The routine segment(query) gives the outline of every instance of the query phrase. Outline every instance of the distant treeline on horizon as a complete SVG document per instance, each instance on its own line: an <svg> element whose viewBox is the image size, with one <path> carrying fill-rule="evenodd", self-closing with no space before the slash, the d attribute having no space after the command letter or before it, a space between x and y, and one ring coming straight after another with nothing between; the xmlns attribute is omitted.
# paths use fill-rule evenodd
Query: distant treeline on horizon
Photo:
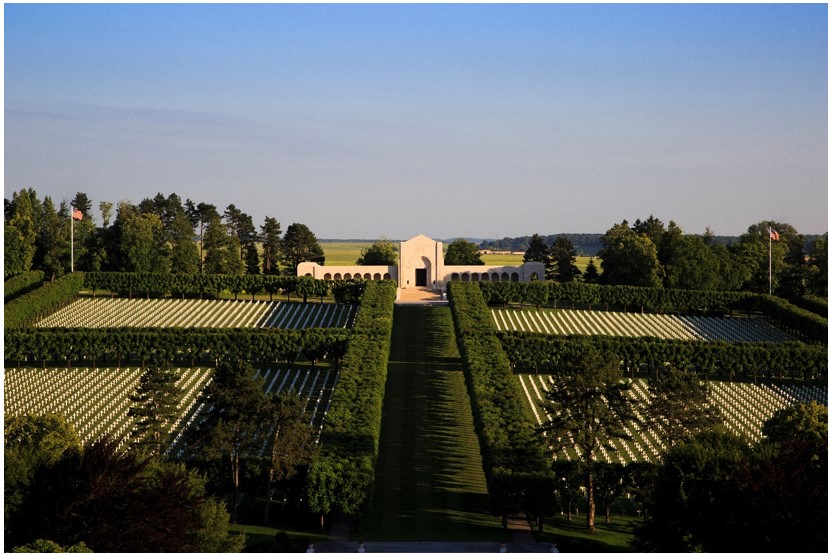
<svg viewBox="0 0 832 553"><path fill-rule="evenodd" d="M543 237L547 246L551 246L558 237L564 237L570 240L579 256L595 256L603 247L602 239L605 233L560 233ZM532 236L522 236L513 238L507 237L497 240L484 240L479 243L480 249L485 250L510 251L518 252L527 250L529 246ZM739 241L740 236L711 236L711 243L731 246ZM810 251L814 241L822 235L804 235L804 251Z"/></svg>

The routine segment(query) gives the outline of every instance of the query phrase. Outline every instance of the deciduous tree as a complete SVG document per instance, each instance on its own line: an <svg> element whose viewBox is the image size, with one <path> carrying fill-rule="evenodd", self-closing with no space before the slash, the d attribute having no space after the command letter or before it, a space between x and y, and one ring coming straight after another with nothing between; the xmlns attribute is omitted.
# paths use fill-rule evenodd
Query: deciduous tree
<svg viewBox="0 0 832 553"><path fill-rule="evenodd" d="M603 271L598 281L602 284L643 286L641 287L657 287L661 285L661 281L659 272L660 266L658 260L656 247L647 234L639 234L629 228L625 221L615 225L606 233L602 239L604 246L599 253L601 260L601 267Z"/></svg>
<svg viewBox="0 0 832 553"><path fill-rule="evenodd" d="M382 237L377 240L368 248L362 249L360 256L356 261L356 265L364 266L373 265L396 265L398 262L398 253L396 248L392 241L385 237Z"/></svg>
<svg viewBox="0 0 832 553"><path fill-rule="evenodd" d="M445 265L484 265L479 249L477 245L464 239L457 239L450 243L446 249L444 259Z"/></svg>

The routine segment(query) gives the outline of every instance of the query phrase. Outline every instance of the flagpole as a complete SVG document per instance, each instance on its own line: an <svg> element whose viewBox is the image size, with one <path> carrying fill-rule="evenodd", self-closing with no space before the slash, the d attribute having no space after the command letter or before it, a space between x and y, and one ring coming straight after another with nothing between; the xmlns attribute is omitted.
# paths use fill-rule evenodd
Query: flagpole
<svg viewBox="0 0 832 553"><path fill-rule="evenodd" d="M772 229L769 225L769 295L773 294L772 293Z"/></svg>
<svg viewBox="0 0 832 553"><path fill-rule="evenodd" d="M70 212L71 226L71 272L74 272L74 221L73 212L71 208Z"/></svg>

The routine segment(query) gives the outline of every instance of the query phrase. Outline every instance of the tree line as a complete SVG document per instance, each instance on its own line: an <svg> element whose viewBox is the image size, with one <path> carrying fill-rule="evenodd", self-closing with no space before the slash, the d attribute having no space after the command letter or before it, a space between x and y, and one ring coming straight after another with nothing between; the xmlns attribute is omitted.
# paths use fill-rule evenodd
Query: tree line
<svg viewBox="0 0 832 553"><path fill-rule="evenodd" d="M558 236L552 241L537 234L531 236L523 261L538 261L546 264L546 279L562 282L580 281L591 283L715 291L745 291L769 293L769 243L771 247L771 287L774 294L789 298L812 296L826 297L828 292L828 234L814 238L807 249L807 238L789 224L775 221L763 221L750 226L746 232L729 245L716 239L709 230L704 235L687 234L672 220L667 226L652 215L644 221L638 219L631 225L626 220L611 227L600 239L601 246L597 252L600 268L591 260L586 272L578 270L575 263L577 250L568 237Z"/></svg>
<svg viewBox="0 0 832 553"><path fill-rule="evenodd" d="M231 203L222 212L213 204L183 200L176 193L165 196L160 193L139 203L101 201L98 206L103 221L97 226L92 212L93 202L81 191L68 203L64 201L58 205L48 196L40 200L35 190L28 188L14 193L11 200L4 198L4 274L6 278L34 269L44 271L50 280L69 272L73 264L71 256L74 249L74 270L85 271L191 274L241 274L295 275L297 264L306 261L324 262L324 254L314 233L303 223L293 223L283 232L276 218L267 216L258 230L250 216Z"/></svg>

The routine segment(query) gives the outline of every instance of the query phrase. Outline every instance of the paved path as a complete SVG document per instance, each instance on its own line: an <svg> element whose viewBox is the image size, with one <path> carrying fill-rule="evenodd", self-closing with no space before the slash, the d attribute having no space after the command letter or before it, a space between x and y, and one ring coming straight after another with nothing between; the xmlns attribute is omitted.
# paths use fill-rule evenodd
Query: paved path
<svg viewBox="0 0 832 553"><path fill-rule="evenodd" d="M396 303L400 305L420 304L425 305L433 304L440 305L447 305L447 300L442 299L442 294L428 288L417 288L399 289L399 296Z"/></svg>

